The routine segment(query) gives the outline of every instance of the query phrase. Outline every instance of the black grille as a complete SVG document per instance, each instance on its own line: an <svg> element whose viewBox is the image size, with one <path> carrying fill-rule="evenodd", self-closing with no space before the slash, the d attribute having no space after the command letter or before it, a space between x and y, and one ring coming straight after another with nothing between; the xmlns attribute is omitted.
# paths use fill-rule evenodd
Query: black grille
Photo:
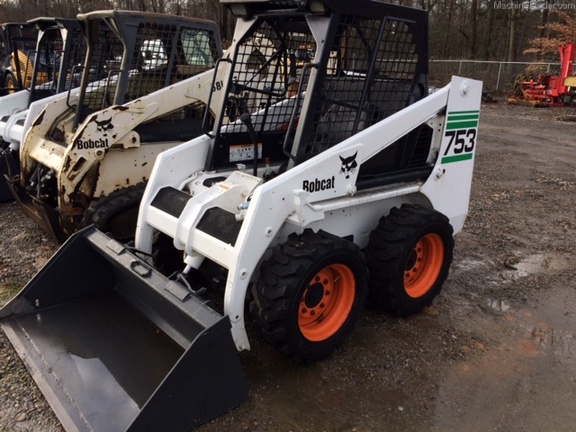
<svg viewBox="0 0 576 432"><path fill-rule="evenodd" d="M97 39L90 48L90 54L88 62L85 66L89 74L89 83L86 88L83 100L84 106L92 110L97 110L102 109L111 104L111 100L113 92L113 83L118 77L123 51L122 42L109 26L102 21L99 26Z"/></svg>
<svg viewBox="0 0 576 432"><path fill-rule="evenodd" d="M96 35L95 41L91 44L86 73L88 83L83 96L83 106L80 121L84 119L89 112L106 108L114 104L122 104L134 100L213 67L219 53L219 47L215 46L216 35L210 30L173 24L150 21L138 23L136 32L126 40L124 45L116 32L112 30L106 21L102 20L93 27L92 33ZM136 40L133 44L129 43L132 37Z"/></svg>
<svg viewBox="0 0 576 432"><path fill-rule="evenodd" d="M34 87L31 92L31 101L33 101L79 86L81 77L77 66L83 63L86 52L86 42L80 26L75 22L74 26L67 29L66 41L62 36L62 29L56 26L45 29L38 45L34 67Z"/></svg>
<svg viewBox="0 0 576 432"><path fill-rule="evenodd" d="M260 162L267 160L273 162L286 159L283 149L283 145L295 104L298 91L306 88L309 75L302 72L315 57L316 45L309 28L301 17L276 17L272 20L261 20L253 32L240 41L234 54L231 77L228 89L228 97L225 112L227 122L231 123L225 133L219 133L211 162L213 168L221 168L240 163L253 162L255 151ZM239 120L243 114L251 114L251 121L258 137L257 150L245 125Z"/></svg>
<svg viewBox="0 0 576 432"><path fill-rule="evenodd" d="M314 132L299 156L300 160L308 159L407 106L411 101L417 62L417 52L414 39L408 23L390 19L379 20L354 17L342 14L336 43L331 50L325 82L316 99L321 102L316 105Z"/></svg>
<svg viewBox="0 0 576 432"><path fill-rule="evenodd" d="M433 129L426 125L424 125L419 128L418 133L418 137L413 151L407 165L408 168L422 167L425 166L430 152L430 148L433 134Z"/></svg>
<svg viewBox="0 0 576 432"><path fill-rule="evenodd" d="M228 103L227 115L232 120L236 120L242 113L250 113L267 108L278 102L295 95L300 85L306 87L306 82L302 82L301 78L302 68L314 58L315 50L315 43L307 28L302 28L303 32L281 30L286 25L278 25L273 27L267 22L262 22L258 30L253 33L252 37L246 38L238 48L234 61L234 70L232 74L231 93ZM277 129L286 126L286 115L292 111L287 108L275 112L274 118L268 115L266 121L268 129L272 123ZM232 132L238 131L242 125L238 125ZM264 129L264 123L260 123L260 130Z"/></svg>

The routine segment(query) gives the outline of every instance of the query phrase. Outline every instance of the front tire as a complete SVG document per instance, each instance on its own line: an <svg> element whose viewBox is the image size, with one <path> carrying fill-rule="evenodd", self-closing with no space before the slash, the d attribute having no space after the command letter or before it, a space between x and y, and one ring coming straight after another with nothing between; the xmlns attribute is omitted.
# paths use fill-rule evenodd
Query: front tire
<svg viewBox="0 0 576 432"><path fill-rule="evenodd" d="M446 216L434 210L422 206L406 204L399 209L394 207L388 216L381 218L377 227L371 234L367 250L369 274L369 300L400 316L407 316L418 312L430 304L439 293L447 277L452 260L454 247L453 230Z"/></svg>
<svg viewBox="0 0 576 432"><path fill-rule="evenodd" d="M318 359L329 354L339 347L351 332L361 312L366 293L366 272L364 259L358 247L352 242L321 231L316 233L308 229L301 235L291 234L286 243L275 246L271 257L261 265L259 282L252 287L253 300L250 306L255 328L269 343L297 362Z"/></svg>
<svg viewBox="0 0 576 432"><path fill-rule="evenodd" d="M145 188L144 183L118 190L103 198L93 200L84 214L82 222L82 226L87 226L93 224L101 231L112 234L114 238L125 243L134 239L135 232L139 207Z"/></svg>

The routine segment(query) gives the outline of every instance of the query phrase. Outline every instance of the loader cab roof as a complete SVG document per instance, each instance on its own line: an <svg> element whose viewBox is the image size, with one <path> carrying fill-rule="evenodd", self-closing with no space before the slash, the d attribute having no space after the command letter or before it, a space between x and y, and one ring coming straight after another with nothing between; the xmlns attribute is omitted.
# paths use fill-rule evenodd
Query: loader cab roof
<svg viewBox="0 0 576 432"><path fill-rule="evenodd" d="M34 28L27 22L9 22L7 23L1 23L0 26L1 29L8 32L8 35L12 36L33 37L35 36Z"/></svg>
<svg viewBox="0 0 576 432"><path fill-rule="evenodd" d="M194 22L200 25L204 24L208 26L213 26L216 24L212 21L198 18L152 12L146 12L123 10L101 10L99 11L94 11L77 15L77 19L81 21L106 20L114 19L120 22L137 22L160 23L173 23L173 24Z"/></svg>
<svg viewBox="0 0 576 432"><path fill-rule="evenodd" d="M327 15L334 12L350 11L352 10L365 15L381 16L384 11L387 11L408 16L416 14L418 15L427 14L428 12L421 9L416 9L403 6L395 5L379 0L357 0L353 1L345 0L220 0L220 4L225 5L231 12L236 17L249 19L255 16L271 15L279 13L297 13L306 12L321 15Z"/></svg>
<svg viewBox="0 0 576 432"><path fill-rule="evenodd" d="M72 19L56 17L38 17L27 21L27 23L32 24L37 30L42 31L48 28L55 26L62 28L78 28L79 24L77 19Z"/></svg>

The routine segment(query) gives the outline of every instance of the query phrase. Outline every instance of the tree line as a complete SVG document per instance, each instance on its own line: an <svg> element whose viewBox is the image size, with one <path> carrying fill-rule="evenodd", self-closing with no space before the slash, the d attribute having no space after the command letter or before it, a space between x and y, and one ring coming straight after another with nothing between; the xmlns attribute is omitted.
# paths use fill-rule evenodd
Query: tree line
<svg viewBox="0 0 576 432"><path fill-rule="evenodd" d="M556 60L559 43L576 42L576 0L391 0L392 3L429 10L429 54L432 59L468 59L509 61ZM226 41L231 39L235 20L217 0L92 0L88 2L84 0L0 0L0 22L24 21L41 16L75 17L79 13L109 9L122 9L155 12L198 17L216 21L220 26L222 38Z"/></svg>

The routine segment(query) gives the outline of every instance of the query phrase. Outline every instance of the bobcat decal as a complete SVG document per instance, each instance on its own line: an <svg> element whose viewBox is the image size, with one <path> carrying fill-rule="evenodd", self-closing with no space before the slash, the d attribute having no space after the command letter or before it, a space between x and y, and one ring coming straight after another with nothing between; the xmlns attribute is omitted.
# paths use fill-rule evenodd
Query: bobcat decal
<svg viewBox="0 0 576 432"><path fill-rule="evenodd" d="M313 180L303 180L302 189L310 193L335 189L336 185L335 177L334 175L330 177L321 179L317 178ZM339 155L341 162L340 174L345 174L347 180L350 176L350 173L355 173L358 166L357 161L356 163L357 151L354 155L345 158Z"/></svg>
<svg viewBox="0 0 576 432"><path fill-rule="evenodd" d="M101 133L103 136L97 139L92 139L84 140L81 138L77 139L76 144L78 150L99 149L105 149L109 148L109 142L107 136L107 131L114 128L112 123L112 118L111 116L108 120L99 121L95 120L96 126L97 131Z"/></svg>
<svg viewBox="0 0 576 432"><path fill-rule="evenodd" d="M113 124L111 124L112 118L111 116L110 118L106 120L100 121L95 120L96 126L97 124L97 131L103 133L105 137L106 136L106 132L109 130L114 128Z"/></svg>
<svg viewBox="0 0 576 432"><path fill-rule="evenodd" d="M355 154L349 157L344 158L340 155L341 164L342 162L341 167L340 174L345 174L345 178L347 179L350 177L350 173L354 173L357 169L358 165L356 161L357 151Z"/></svg>

